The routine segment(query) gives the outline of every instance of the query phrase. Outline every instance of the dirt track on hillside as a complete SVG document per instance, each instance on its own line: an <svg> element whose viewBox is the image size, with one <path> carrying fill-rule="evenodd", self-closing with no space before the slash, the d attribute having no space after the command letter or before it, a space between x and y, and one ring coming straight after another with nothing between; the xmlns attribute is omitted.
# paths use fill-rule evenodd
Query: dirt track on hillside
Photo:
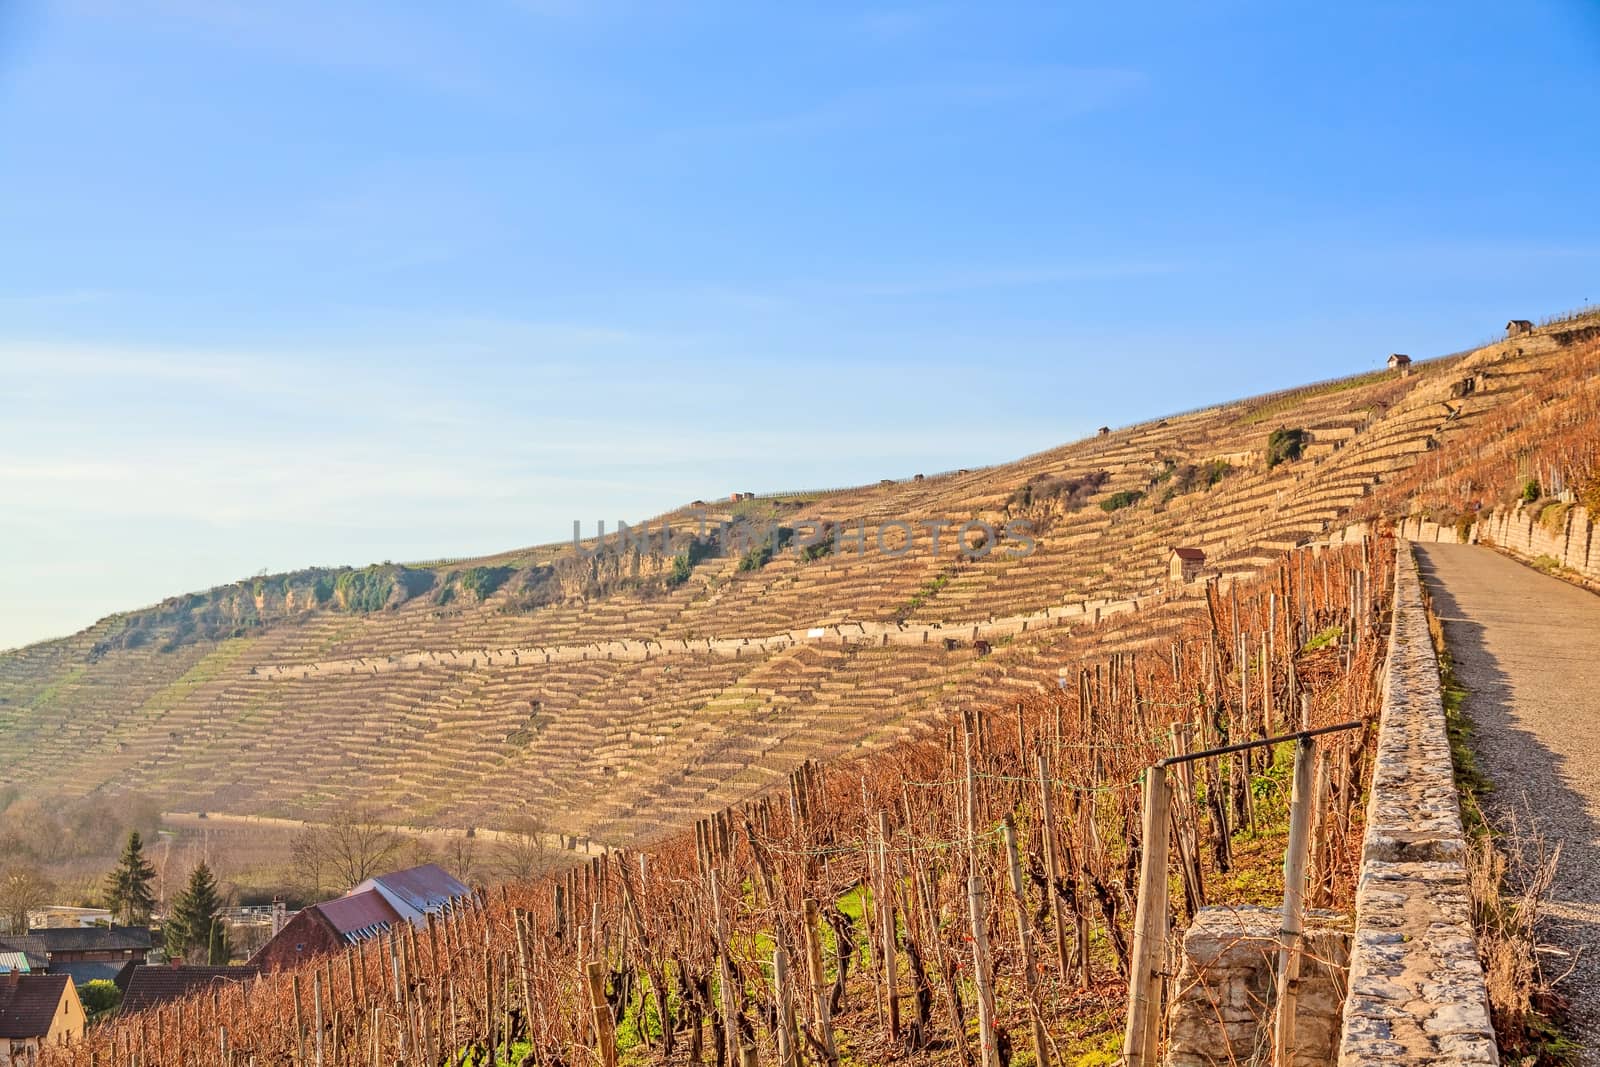
<svg viewBox="0 0 1600 1067"><path fill-rule="evenodd" d="M1439 544L1417 546L1422 573L1442 621L1459 682L1470 691L1464 708L1475 727L1474 747L1483 770L1495 784L1490 814L1533 821L1551 842L1562 842L1561 860L1549 913L1553 918L1552 940L1569 955L1543 960L1547 974L1575 968L1559 987L1571 999L1585 1064L1600 1065L1600 597L1534 570L1484 547Z"/></svg>

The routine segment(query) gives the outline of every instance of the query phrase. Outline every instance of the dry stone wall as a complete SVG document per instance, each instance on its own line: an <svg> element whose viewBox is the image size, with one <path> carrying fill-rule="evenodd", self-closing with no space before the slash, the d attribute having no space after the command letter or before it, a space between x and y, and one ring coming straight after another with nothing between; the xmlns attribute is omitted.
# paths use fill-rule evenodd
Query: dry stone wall
<svg viewBox="0 0 1600 1067"><path fill-rule="evenodd" d="M1281 911L1251 906L1229 907L1215 906L1201 909L1183 939L1180 967L1169 1016L1168 1067L1222 1067L1270 1060ZM1323 1067L1333 1061L1338 1047L1351 936L1347 920L1319 910L1308 915L1296 1010L1296 1067Z"/></svg>
<svg viewBox="0 0 1600 1067"><path fill-rule="evenodd" d="M1498 1063L1485 985L1472 928L1464 836L1446 728L1437 660L1431 643L1415 561L1406 541L1400 543L1383 708L1356 902L1356 921L1338 1062L1343 1067L1372 1064L1482 1065Z"/></svg>
<svg viewBox="0 0 1600 1067"><path fill-rule="evenodd" d="M1532 507L1520 506L1484 516L1467 531L1467 541L1489 544L1525 561L1547 558L1557 560L1562 567L1592 584L1600 584L1600 533L1595 522L1584 507L1577 505L1553 504L1537 515ZM1461 539L1457 528L1410 516L1399 525L1398 535L1423 543L1456 543Z"/></svg>
<svg viewBox="0 0 1600 1067"><path fill-rule="evenodd" d="M947 638L963 641L1003 638L1054 627L1097 623L1109 617L1146 610L1167 600L1166 593L1158 592L1145 597L1111 601L1102 598L1076 601L1014 616L929 624L878 621L848 622L749 637L622 639L587 644L419 651L376 657L357 657L302 663L264 664L252 668L252 675L265 679L299 679L356 674L375 674L442 667L514 666L595 661L642 661L675 655L708 654L731 658L752 654L765 655L805 644L891 646L934 644Z"/></svg>

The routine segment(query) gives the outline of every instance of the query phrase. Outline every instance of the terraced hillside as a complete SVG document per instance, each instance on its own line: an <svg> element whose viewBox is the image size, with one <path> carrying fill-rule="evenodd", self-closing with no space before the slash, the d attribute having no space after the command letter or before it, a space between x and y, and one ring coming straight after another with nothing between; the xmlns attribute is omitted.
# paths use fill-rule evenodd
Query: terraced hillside
<svg viewBox="0 0 1600 1067"><path fill-rule="evenodd" d="M1521 394L1562 344L1550 329L1530 337L1415 365L1409 375L1371 374L1128 427L997 467L823 493L765 496L687 508L656 520L686 531L668 548L634 542L541 546L488 558L258 578L104 620L75 636L0 655L0 783L39 793L140 790L173 807L301 818L360 799L419 824L494 826L531 810L562 832L611 843L640 840L779 781L805 759L836 756L929 727L955 706L1052 686L1094 622L1099 650L1148 638L1199 602L1200 585L1170 586L1167 555L1177 544L1204 549L1206 575L1254 572L1282 549L1332 534L1424 455ZM820 533L802 523L837 524L845 536L804 550L796 539L766 560L717 528L736 519ZM996 530L1024 519L1034 545L998 533L981 559L958 552L958 526L984 520ZM1299 444L1299 456L1268 465L1268 452ZM929 523L949 522L934 554ZM901 554L902 528L879 526L904 521L915 538Z"/></svg>

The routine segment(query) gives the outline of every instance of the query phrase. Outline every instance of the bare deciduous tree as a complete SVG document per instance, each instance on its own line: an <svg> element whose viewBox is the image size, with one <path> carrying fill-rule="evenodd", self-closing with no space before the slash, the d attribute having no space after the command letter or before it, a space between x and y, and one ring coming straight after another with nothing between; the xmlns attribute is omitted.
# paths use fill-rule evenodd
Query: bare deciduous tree
<svg viewBox="0 0 1600 1067"><path fill-rule="evenodd" d="M0 873L0 921L9 933L25 933L28 929L28 916L30 911L48 904L54 888L38 869L27 865L15 865Z"/></svg>
<svg viewBox="0 0 1600 1067"><path fill-rule="evenodd" d="M316 892L331 888L342 892L377 874L385 873L402 853L407 842L407 838L368 808L354 808L340 812L327 822L306 824L291 841L291 856L297 876L304 885Z"/></svg>
<svg viewBox="0 0 1600 1067"><path fill-rule="evenodd" d="M441 862L457 879L468 884L478 884L474 880L474 874L482 875L477 860L478 844L476 836L470 830L459 835L452 834L447 837L441 849Z"/></svg>
<svg viewBox="0 0 1600 1067"><path fill-rule="evenodd" d="M496 874L508 880L527 880L544 871L548 864L547 830L543 820L533 815L526 815L518 818L501 833L495 845L493 866Z"/></svg>

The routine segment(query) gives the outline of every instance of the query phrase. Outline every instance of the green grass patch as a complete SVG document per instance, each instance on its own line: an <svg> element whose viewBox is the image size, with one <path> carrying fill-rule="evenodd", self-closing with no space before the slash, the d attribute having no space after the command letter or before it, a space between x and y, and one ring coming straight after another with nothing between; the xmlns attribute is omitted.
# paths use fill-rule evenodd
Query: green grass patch
<svg viewBox="0 0 1600 1067"><path fill-rule="evenodd" d="M80 664L74 666L36 692L33 697L26 706L27 711L36 711L54 703L61 695L64 689L79 682L87 672L87 665Z"/></svg>
<svg viewBox="0 0 1600 1067"><path fill-rule="evenodd" d="M926 602L934 597L948 584L949 574L941 574L924 583L898 610L897 616L902 619L909 617L921 608Z"/></svg>
<svg viewBox="0 0 1600 1067"><path fill-rule="evenodd" d="M1286 396L1267 401L1257 408L1240 417L1235 423L1239 426L1246 426L1262 422L1289 411L1312 399L1360 388L1381 382L1390 377L1390 372L1386 370L1372 372L1296 391Z"/></svg>
<svg viewBox="0 0 1600 1067"><path fill-rule="evenodd" d="M1312 652L1330 646L1342 638L1342 627L1336 625L1329 627L1315 635L1303 646L1302 652Z"/></svg>

